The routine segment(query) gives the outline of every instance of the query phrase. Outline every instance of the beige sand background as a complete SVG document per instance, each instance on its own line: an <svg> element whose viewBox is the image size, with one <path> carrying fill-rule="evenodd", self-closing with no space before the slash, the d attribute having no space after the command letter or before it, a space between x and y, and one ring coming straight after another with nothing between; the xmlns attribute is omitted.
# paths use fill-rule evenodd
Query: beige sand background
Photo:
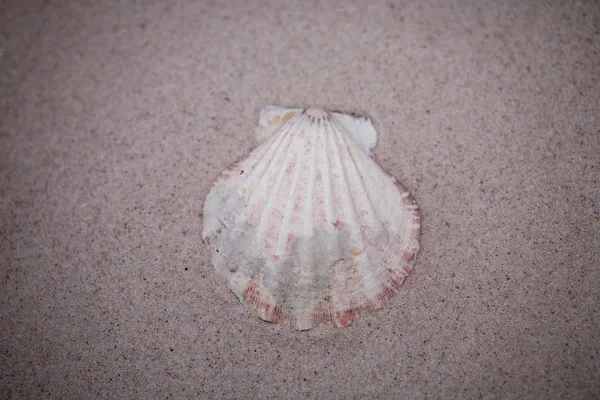
<svg viewBox="0 0 600 400"><path fill-rule="evenodd" d="M289 398L334 399L489 398L540 399L599 398L600 386L600 4L580 1L371 1L367 2L37 1L0 1L0 257L0 399L72 399ZM239 303L210 265L211 250L201 245L202 202L218 173L252 149L259 108L265 104L324 107L368 113L381 133L375 159L412 191L423 212L422 248L415 270L389 307L344 329L327 328L303 332L263 322Z"/></svg>

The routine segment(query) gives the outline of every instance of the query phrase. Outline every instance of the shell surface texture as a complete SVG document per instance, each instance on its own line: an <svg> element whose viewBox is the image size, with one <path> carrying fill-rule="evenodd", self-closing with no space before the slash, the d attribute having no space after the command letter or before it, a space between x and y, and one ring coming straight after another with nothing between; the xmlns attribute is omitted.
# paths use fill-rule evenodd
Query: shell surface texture
<svg viewBox="0 0 600 400"><path fill-rule="evenodd" d="M214 247L212 262L218 272L226 278L230 288L240 300L255 309L261 319L276 323L287 323L302 331L330 323L337 327L346 327L360 313L369 313L381 308L394 295L412 269L419 249L420 214L415 200L403 186L381 168L370 156L377 140L377 134L370 120L363 115L331 112L316 108L300 109L267 106L262 109L256 135L261 144L244 159L226 169L214 183L204 203L203 237Z"/></svg>

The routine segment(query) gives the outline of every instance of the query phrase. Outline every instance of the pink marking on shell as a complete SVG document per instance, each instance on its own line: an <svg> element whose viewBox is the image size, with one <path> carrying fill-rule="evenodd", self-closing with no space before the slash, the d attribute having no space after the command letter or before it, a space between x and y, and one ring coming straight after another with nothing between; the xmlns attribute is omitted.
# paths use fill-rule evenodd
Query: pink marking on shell
<svg viewBox="0 0 600 400"><path fill-rule="evenodd" d="M416 240L418 240L419 236L420 230L419 228L413 228L411 231L411 239Z"/></svg>
<svg viewBox="0 0 600 400"><path fill-rule="evenodd" d="M415 257L415 253L411 251L405 251L403 254L402 258L407 262L409 263L414 260Z"/></svg>
<svg viewBox="0 0 600 400"><path fill-rule="evenodd" d="M383 305L397 293L397 289L393 286L388 286L387 284L383 283L382 282L380 292L377 296L377 298L381 305Z"/></svg>
<svg viewBox="0 0 600 400"><path fill-rule="evenodd" d="M283 317L283 313L280 306L272 303L270 300L261 294L256 281L251 280L240 295L243 301L251 306L262 314L266 320L276 323L279 323Z"/></svg>
<svg viewBox="0 0 600 400"><path fill-rule="evenodd" d="M322 323L332 322L332 307L330 302L326 299L319 302L316 307L313 311L311 316L312 322L314 326L318 326Z"/></svg>
<svg viewBox="0 0 600 400"><path fill-rule="evenodd" d="M409 196L404 197L403 202L403 204L407 206L411 206L416 205L416 201L414 199L411 195L407 195Z"/></svg>
<svg viewBox="0 0 600 400"><path fill-rule="evenodd" d="M354 311L350 309L349 310L339 311L336 312L335 315L334 325L337 327L345 327L349 325L354 319Z"/></svg>
<svg viewBox="0 0 600 400"><path fill-rule="evenodd" d="M401 193L404 193L408 191L406 189L400 182L396 181L394 183L397 187Z"/></svg>
<svg viewBox="0 0 600 400"><path fill-rule="evenodd" d="M271 322L275 323L279 323L281 321L282 317L282 311L281 307L276 305L273 310L271 317Z"/></svg>
<svg viewBox="0 0 600 400"><path fill-rule="evenodd" d="M401 285L404 281L404 277L401 271L402 270L395 270L390 273L390 274L389 278L392 284L396 286L396 287Z"/></svg>
<svg viewBox="0 0 600 400"><path fill-rule="evenodd" d="M355 248L354 247L351 251L351 254L354 256L360 256L358 255L362 254L362 250Z"/></svg>
<svg viewBox="0 0 600 400"><path fill-rule="evenodd" d="M334 221L336 222L332 222L332 224L336 229L340 229L343 225L343 222L338 220Z"/></svg>
<svg viewBox="0 0 600 400"><path fill-rule="evenodd" d="M245 302L249 296L251 296L255 293L256 289L256 284L254 281L250 281L246 287L241 293L240 295Z"/></svg>

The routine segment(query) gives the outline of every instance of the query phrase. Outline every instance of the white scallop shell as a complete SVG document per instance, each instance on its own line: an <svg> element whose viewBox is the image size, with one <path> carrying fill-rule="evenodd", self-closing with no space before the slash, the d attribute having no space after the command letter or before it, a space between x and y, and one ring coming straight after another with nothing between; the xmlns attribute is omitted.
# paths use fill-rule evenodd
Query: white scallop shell
<svg viewBox="0 0 600 400"><path fill-rule="evenodd" d="M370 154L376 143L377 134L369 118L312 108L307 110L264 107L261 113L257 136L263 143L243 160L229 167L215 182L205 201L203 236L209 239L215 250L213 261L215 268L227 278L230 288L241 300L256 309L263 320L274 322L289 322L302 331L330 321L336 326L347 326L358 312L371 312L380 308L397 292L397 288L412 269L419 247L420 216L417 204L405 188L379 167Z"/></svg>

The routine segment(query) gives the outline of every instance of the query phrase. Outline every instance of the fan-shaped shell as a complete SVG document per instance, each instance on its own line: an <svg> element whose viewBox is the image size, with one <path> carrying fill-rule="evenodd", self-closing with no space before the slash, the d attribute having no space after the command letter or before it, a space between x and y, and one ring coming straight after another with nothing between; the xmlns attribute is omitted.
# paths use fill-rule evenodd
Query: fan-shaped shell
<svg viewBox="0 0 600 400"><path fill-rule="evenodd" d="M376 133L368 118L310 108L306 110L266 107L262 112L258 135L264 142L243 160L229 167L215 182L205 201L203 236L209 239L214 248L213 264L227 279L231 290L244 302L255 308L262 319L273 322L289 322L302 331L330 321L336 326L347 326L358 312L371 312L382 307L397 291L398 287L411 270L418 252L420 218L417 204L406 189L378 166L369 155L376 142Z"/></svg>

